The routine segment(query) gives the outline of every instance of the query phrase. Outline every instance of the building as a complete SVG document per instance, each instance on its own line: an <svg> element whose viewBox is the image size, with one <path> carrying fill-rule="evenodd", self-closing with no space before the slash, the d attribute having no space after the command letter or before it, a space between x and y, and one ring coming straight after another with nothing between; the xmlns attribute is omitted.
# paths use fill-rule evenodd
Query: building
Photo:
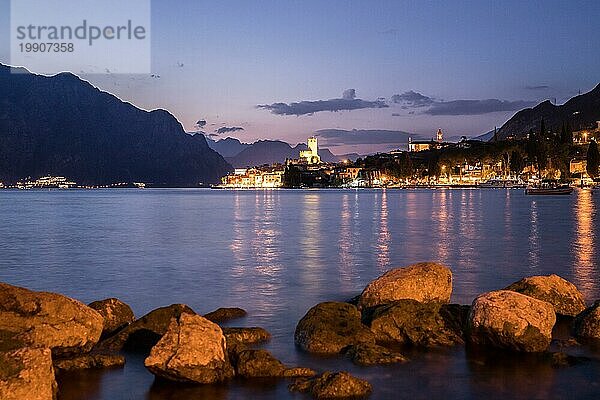
<svg viewBox="0 0 600 400"><path fill-rule="evenodd" d="M280 165L275 165L269 167L259 168L239 169L235 169L233 174L229 174L221 179L222 183L221 187L226 188L243 188L247 189L260 188L278 188L283 186L284 168Z"/></svg>
<svg viewBox="0 0 600 400"><path fill-rule="evenodd" d="M449 145L443 141L443 131L440 129L438 129L435 139L418 141L414 141L409 136L408 147L408 152L417 152L424 151L432 149L438 149Z"/></svg>
<svg viewBox="0 0 600 400"><path fill-rule="evenodd" d="M316 137L312 136L312 137L308 138L307 144L309 149L307 150L300 151L299 158L300 156L300 161L304 162L308 164L320 164L321 162L320 156L318 154L318 142Z"/></svg>
<svg viewBox="0 0 600 400"><path fill-rule="evenodd" d="M595 126L591 126L587 128L578 130L573 132L573 142L576 144L585 144L589 143L589 141L593 139L598 142L600 141L600 121L596 121Z"/></svg>

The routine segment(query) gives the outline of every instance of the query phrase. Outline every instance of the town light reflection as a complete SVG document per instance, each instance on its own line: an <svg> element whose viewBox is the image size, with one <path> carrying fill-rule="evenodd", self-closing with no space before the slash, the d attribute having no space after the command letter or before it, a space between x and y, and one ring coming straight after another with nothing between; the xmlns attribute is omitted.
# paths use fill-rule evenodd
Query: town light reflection
<svg viewBox="0 0 600 400"><path fill-rule="evenodd" d="M381 204L379 208L380 217L379 222L379 231L377 245L377 264L380 271L383 271L387 269L390 263L390 233L388 227L388 214L387 195L387 191L384 189L381 194Z"/></svg>
<svg viewBox="0 0 600 400"><path fill-rule="evenodd" d="M595 248L595 235L594 230L595 206L593 196L591 190L578 190L575 209L576 215L576 226L574 248L575 261L573 274L576 286L581 290L585 297L589 299L594 292L595 280L594 254Z"/></svg>
<svg viewBox="0 0 600 400"><path fill-rule="evenodd" d="M530 210L530 223L529 244L529 248L528 255L529 265L532 271L537 270L539 266L540 256L540 245L539 228L538 211L537 202L534 200L532 200Z"/></svg>

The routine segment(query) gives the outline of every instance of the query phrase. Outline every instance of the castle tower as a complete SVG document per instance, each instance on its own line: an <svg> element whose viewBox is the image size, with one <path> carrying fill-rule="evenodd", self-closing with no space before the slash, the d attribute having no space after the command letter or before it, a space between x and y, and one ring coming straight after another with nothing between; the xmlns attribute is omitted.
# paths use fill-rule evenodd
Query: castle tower
<svg viewBox="0 0 600 400"><path fill-rule="evenodd" d="M318 145L317 138L313 136L313 137L308 138L308 142L307 142L309 149L311 152L313 156L318 157Z"/></svg>
<svg viewBox="0 0 600 400"><path fill-rule="evenodd" d="M438 129L436 136L436 141L439 143L443 142L443 133L441 129Z"/></svg>
<svg viewBox="0 0 600 400"><path fill-rule="evenodd" d="M321 162L320 158L318 154L318 142L316 137L312 136L313 137L308 138L307 145L309 150L300 151L300 158L305 160L309 164L318 164Z"/></svg>

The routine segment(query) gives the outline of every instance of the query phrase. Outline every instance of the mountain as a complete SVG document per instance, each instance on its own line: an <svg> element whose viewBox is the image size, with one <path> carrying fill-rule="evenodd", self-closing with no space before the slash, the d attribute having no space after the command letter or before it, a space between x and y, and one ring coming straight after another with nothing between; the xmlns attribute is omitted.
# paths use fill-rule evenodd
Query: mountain
<svg viewBox="0 0 600 400"><path fill-rule="evenodd" d="M203 135L188 136L174 116L164 110L145 111L100 90L69 72L47 77L33 74L23 69L18 73L11 73L10 68L0 64L0 181L11 182L30 176L34 178L45 175L65 176L81 184L99 185L123 182L140 182L169 186L196 186L200 183L212 183L232 169L219 153L210 149Z"/></svg>
<svg viewBox="0 0 600 400"><path fill-rule="evenodd" d="M596 121L600 121L600 84L590 92L574 97L562 105L558 106L553 105L550 101L545 101L533 108L529 108L522 110L517 113L498 130L498 139L517 138L524 138L530 130L539 131L541 118L544 119L546 127L554 132L560 132L563 123L567 123L575 130L595 123Z"/></svg>
<svg viewBox="0 0 600 400"><path fill-rule="evenodd" d="M225 158L230 158L235 156L247 148L251 146L251 144L241 143L239 139L229 137L215 141L207 136L206 140L210 148L214 150L220 154Z"/></svg>
<svg viewBox="0 0 600 400"><path fill-rule="evenodd" d="M227 161L236 168L241 168L266 164L279 163L284 163L286 159L294 159L299 157L299 151L308 149L306 144L299 144L294 147L285 142L277 140L261 140L249 145L236 155L231 157L226 157ZM341 159L332 154L328 149L320 148L319 154L324 162L337 162Z"/></svg>
<svg viewBox="0 0 600 400"><path fill-rule="evenodd" d="M492 130L476 137L472 138L472 140L482 141L483 142L487 142L491 140L494 136L494 130Z"/></svg>

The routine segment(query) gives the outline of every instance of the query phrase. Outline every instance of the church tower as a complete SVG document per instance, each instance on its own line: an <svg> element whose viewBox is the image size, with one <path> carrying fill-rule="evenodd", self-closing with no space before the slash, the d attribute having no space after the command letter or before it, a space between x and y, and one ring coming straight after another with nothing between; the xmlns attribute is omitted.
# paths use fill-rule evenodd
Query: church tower
<svg viewBox="0 0 600 400"><path fill-rule="evenodd" d="M436 136L436 140L438 143L442 143L443 141L443 133L441 129L438 129Z"/></svg>

